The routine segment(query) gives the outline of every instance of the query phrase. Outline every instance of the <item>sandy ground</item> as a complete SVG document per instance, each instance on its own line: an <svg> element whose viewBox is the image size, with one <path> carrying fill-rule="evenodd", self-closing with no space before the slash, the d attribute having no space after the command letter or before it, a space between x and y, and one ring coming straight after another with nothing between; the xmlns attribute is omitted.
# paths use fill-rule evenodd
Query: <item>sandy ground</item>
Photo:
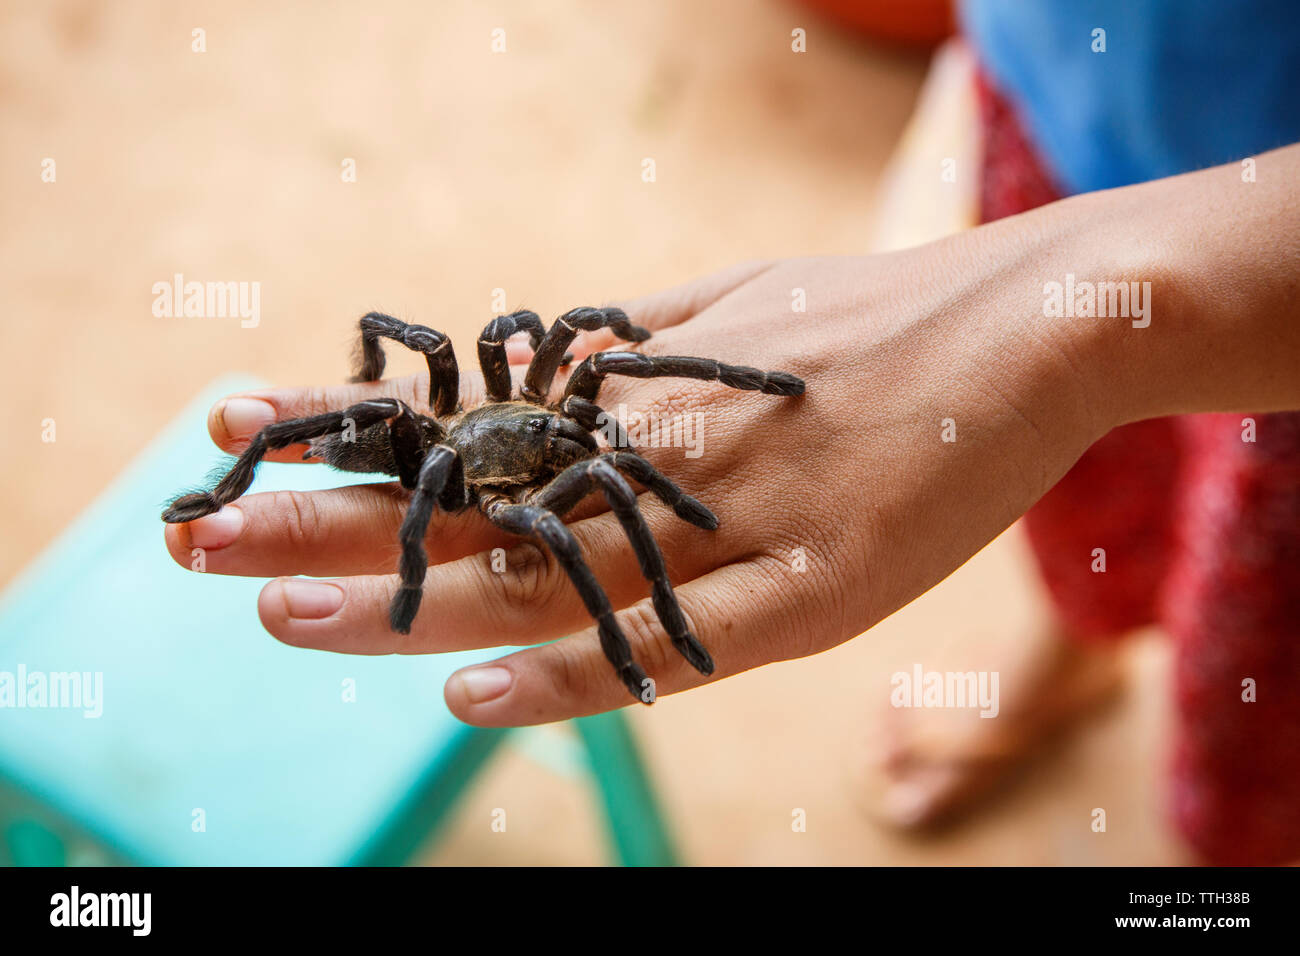
<svg viewBox="0 0 1300 956"><path fill-rule="evenodd" d="M797 6L774 1L567 3L325 4L57 3L0 7L0 285L4 365L1 581L9 581L208 380L237 369L283 384L327 383L345 377L356 315L376 307L446 330L466 355L502 288L507 304L553 315L577 303L609 301L673 283L744 258L866 250L878 179L916 97L926 60L848 40ZM1009 534L936 589L861 639L821 657L759 671L632 713L687 859L701 863L1164 863L1178 858L1158 812L1166 657L1157 641L1134 647L1130 690L1123 700L1018 781L985 816L939 837L919 842L888 835L863 817L849 771L892 671L1026 620L1025 556ZM603 849L582 776L565 771L565 734L554 728L527 732L481 778L430 863L600 862ZM260 282L261 321L155 318L152 285L179 272L190 278ZM514 807L508 834L491 832L492 808ZM1092 807L1108 808L1108 833L1090 832ZM808 53L791 53L790 30L808 29ZM58 442L39 441L44 418L57 420ZM418 359L394 355L393 372L415 371ZM506 53L491 53L493 29L505 29ZM807 811L807 832L791 832L794 809ZM656 161L656 183L641 181L644 158ZM206 52L193 52L193 30L203 29ZM42 182L44 160L54 159L55 182ZM356 183L340 176L347 159L355 160Z"/></svg>

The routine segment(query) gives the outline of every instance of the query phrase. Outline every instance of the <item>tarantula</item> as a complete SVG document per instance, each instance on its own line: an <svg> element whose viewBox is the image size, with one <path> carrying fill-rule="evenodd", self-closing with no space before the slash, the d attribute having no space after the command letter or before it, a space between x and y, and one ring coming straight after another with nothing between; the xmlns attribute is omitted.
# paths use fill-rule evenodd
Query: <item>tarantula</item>
<svg viewBox="0 0 1300 956"><path fill-rule="evenodd" d="M559 317L547 331L536 313L525 310L493 319L478 340L478 357L486 385L488 402L468 410L460 405L458 365L449 339L439 332L372 311L360 319L360 363L354 381L377 381L385 369L382 339L392 339L427 357L431 415L422 414L395 398L375 398L339 411L275 423L262 429L212 490L178 496L163 513L164 522L184 523L217 511L247 492L256 466L269 451L309 442L304 458L318 457L341 471L393 474L412 495L400 531L400 585L389 607L392 630L407 634L419 609L427 566L424 538L436 506L452 513L474 505L499 529L544 543L571 580L597 625L602 650L633 697L646 701L647 674L636 663L610 603L561 518L598 486L625 531L651 588L653 608L675 648L700 672L708 676L715 666L708 652L690 631L668 579L662 554L638 507L637 496L623 475L633 478L694 526L713 531L719 523L715 515L629 448L626 436L615 424L611 451L601 452L592 433L610 421L594 400L607 374L640 378L681 377L720 382L730 387L786 396L802 395L805 383L791 374L728 365L709 359L608 351L590 355L575 368L558 402L546 403L556 371L573 358L565 352L579 331L608 328L624 341L642 342L651 336L618 308L577 308ZM517 399L513 397L505 341L526 331L534 352Z"/></svg>

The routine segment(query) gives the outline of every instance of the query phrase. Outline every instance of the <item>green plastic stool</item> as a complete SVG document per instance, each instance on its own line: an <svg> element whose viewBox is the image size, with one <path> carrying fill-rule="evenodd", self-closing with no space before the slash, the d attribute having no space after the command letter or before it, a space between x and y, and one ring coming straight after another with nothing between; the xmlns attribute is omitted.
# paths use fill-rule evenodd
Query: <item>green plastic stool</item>
<svg viewBox="0 0 1300 956"><path fill-rule="evenodd" d="M263 633L256 619L257 580L194 573L176 566L163 550L158 506L220 459L205 435L206 410L217 397L258 384L234 379L208 388L0 597L0 671L90 672L102 674L102 713L92 718L72 708L6 710L0 714L0 861L10 864L134 863L148 865L384 865L404 863L444 828L457 801L508 732L460 725L447 711L438 689L454 669L497 656L499 649L436 655L374 657L334 655L286 647ZM629 865L667 865L677 858L625 715L616 712L574 721L601 799L615 861ZM317 465L263 465L253 490L329 487L373 478L342 475ZM355 700L340 704L339 680L356 682ZM203 808L204 829L190 827L191 808Z"/></svg>

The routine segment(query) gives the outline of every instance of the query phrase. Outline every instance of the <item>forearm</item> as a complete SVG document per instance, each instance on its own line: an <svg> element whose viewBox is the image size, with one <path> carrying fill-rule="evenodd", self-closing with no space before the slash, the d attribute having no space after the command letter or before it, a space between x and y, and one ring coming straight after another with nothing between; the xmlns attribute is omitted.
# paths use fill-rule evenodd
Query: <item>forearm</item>
<svg viewBox="0 0 1300 956"><path fill-rule="evenodd" d="M1216 411L1271 411L1300 409L1300 148L1299 144L1256 157L1254 181L1244 181L1240 162L1134 187L1077 197L1043 211L1050 221L1075 232L1058 263L1077 261L1076 280L1125 282L1142 296L1143 317L1059 317L1060 330L1086 360L1092 392L1116 424L1160 415Z"/></svg>

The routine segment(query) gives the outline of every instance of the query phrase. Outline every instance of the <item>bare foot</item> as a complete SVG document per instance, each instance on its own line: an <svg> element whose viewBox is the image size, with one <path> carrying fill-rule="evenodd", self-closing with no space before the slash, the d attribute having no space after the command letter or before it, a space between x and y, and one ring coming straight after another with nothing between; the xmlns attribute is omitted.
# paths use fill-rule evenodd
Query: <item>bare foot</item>
<svg viewBox="0 0 1300 956"><path fill-rule="evenodd" d="M1046 625L1010 636L998 646L971 649L956 671L970 671L972 658L979 660L979 668L998 672L998 707L996 717L981 717L979 708L887 707L867 744L866 777L859 791L871 815L896 828L918 829L947 822L1040 751L1045 741L1071 727L1115 694L1122 684L1116 641L1077 641L1066 636L1057 625ZM926 664L926 671L942 666L938 661Z"/></svg>

